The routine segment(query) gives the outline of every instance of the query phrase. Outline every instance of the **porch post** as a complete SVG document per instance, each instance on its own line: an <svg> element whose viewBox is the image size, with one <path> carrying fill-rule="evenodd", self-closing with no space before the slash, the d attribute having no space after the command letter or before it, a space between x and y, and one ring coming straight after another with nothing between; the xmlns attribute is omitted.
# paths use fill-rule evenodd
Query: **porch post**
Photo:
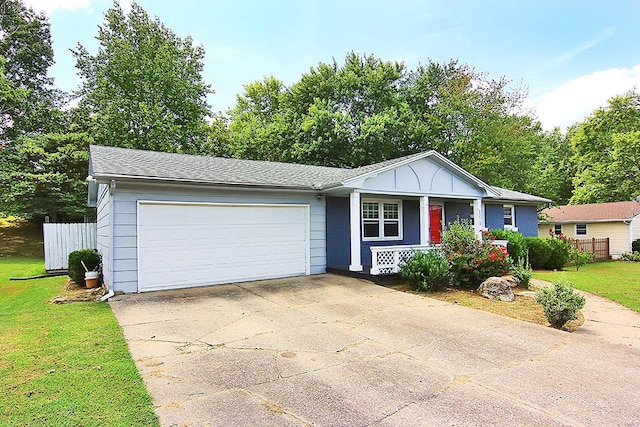
<svg viewBox="0 0 640 427"><path fill-rule="evenodd" d="M474 230L476 235L478 239L482 239L482 230L484 227L484 222L482 204L482 198L478 198L473 200L474 224Z"/></svg>
<svg viewBox="0 0 640 427"><path fill-rule="evenodd" d="M429 223L430 219L429 214L429 199L426 195L420 197L420 245L425 246L429 244Z"/></svg>
<svg viewBox="0 0 640 427"><path fill-rule="evenodd" d="M362 271L363 267L361 263L360 221L360 193L354 191L350 193L350 239L351 259L351 263L349 267L349 271Z"/></svg>

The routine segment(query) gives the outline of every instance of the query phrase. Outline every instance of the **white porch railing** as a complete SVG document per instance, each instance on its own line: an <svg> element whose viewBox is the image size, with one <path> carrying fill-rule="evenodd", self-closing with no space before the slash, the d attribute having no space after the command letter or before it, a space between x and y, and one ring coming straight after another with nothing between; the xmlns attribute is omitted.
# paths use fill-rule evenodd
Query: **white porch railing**
<svg viewBox="0 0 640 427"><path fill-rule="evenodd" d="M401 264L409 258L417 251L426 252L430 250L439 248L441 245L399 245L395 246L385 246L371 247L372 259L372 266L369 274L373 275L394 274L399 273ZM500 247L507 247L508 240L493 240L490 244Z"/></svg>
<svg viewBox="0 0 640 427"><path fill-rule="evenodd" d="M437 246L423 245L399 245L397 246L387 246L371 247L370 249L372 253L372 266L370 272L371 275L393 274L400 272L400 264L412 256L414 252L418 251L425 252L437 248Z"/></svg>

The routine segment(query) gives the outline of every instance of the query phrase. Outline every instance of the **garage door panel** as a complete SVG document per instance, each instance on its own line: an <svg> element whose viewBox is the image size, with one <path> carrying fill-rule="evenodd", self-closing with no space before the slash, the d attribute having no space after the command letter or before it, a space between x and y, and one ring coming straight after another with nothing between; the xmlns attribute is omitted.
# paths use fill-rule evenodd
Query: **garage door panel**
<svg viewBox="0 0 640 427"><path fill-rule="evenodd" d="M138 209L138 287L140 291L176 288L308 274L309 233L308 207L302 206L278 205L243 205L175 204L140 202Z"/></svg>

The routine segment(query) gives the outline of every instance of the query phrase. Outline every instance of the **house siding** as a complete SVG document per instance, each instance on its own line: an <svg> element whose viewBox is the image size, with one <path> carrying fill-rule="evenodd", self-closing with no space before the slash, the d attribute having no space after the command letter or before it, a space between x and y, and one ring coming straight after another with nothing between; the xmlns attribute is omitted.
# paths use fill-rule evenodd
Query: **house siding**
<svg viewBox="0 0 640 427"><path fill-rule="evenodd" d="M102 256L102 267L103 281L111 290L112 278L111 266L110 235L110 208L111 198L109 192L109 186L101 183L98 187L98 198L96 206L96 248Z"/></svg>
<svg viewBox="0 0 640 427"><path fill-rule="evenodd" d="M536 206L532 206L516 205L515 210L516 226L519 232L524 236L528 236L532 237L538 235L538 221L537 210Z"/></svg>
<svg viewBox="0 0 640 427"><path fill-rule="evenodd" d="M455 222L458 218L463 219L469 220L471 211L470 202L465 203L453 202L446 202L444 205L445 225Z"/></svg>
<svg viewBox="0 0 640 427"><path fill-rule="evenodd" d="M129 293L138 291L137 276L137 201L142 200L177 202L214 203L303 204L310 206L310 274L317 274L326 272L326 258L325 199L318 200L315 194L294 192L216 189L192 186L143 184L137 185L119 182L112 198L114 205L114 239L113 284L115 290Z"/></svg>
<svg viewBox="0 0 640 427"><path fill-rule="evenodd" d="M570 238L577 239L609 238L609 247L610 255L615 259L619 258L622 253L631 251L631 245L629 224L626 224L621 221L615 222L603 222L599 223L577 222L581 224L587 224L587 235L575 235L576 222L566 223L562 223L562 234ZM549 228L554 228L554 223L541 223L538 228L538 237L549 237Z"/></svg>
<svg viewBox="0 0 640 427"><path fill-rule="evenodd" d="M330 268L344 268L350 264L350 228L349 205L349 198L341 197L327 197L326 202L326 228L327 266Z"/></svg>
<svg viewBox="0 0 640 427"><path fill-rule="evenodd" d="M485 220L486 228L491 229L504 229L504 219L503 204L485 204Z"/></svg>

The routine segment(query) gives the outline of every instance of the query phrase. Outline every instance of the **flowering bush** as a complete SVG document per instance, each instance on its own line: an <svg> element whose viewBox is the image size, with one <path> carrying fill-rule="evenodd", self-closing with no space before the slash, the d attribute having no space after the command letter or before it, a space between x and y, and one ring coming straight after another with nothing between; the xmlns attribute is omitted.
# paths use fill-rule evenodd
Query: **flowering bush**
<svg viewBox="0 0 640 427"><path fill-rule="evenodd" d="M442 234L443 250L455 279L460 286L470 288L476 287L490 276L499 276L507 272L507 250L503 247L495 247L488 241L480 241L476 237L473 227L467 220L458 220L449 224Z"/></svg>
<svg viewBox="0 0 640 427"><path fill-rule="evenodd" d="M523 235L517 231L500 229L491 229L491 230L483 232L483 240L493 240L498 239L503 240L507 240L508 244L507 248L509 253L509 256L515 265L520 259L527 257L527 250L525 241Z"/></svg>

